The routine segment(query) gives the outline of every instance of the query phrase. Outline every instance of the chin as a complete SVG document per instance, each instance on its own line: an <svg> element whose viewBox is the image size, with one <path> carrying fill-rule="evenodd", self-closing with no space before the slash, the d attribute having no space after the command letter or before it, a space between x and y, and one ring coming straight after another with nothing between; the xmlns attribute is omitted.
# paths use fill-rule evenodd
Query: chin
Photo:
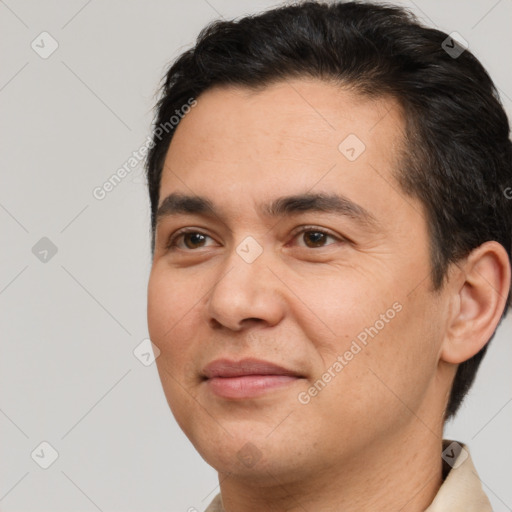
<svg viewBox="0 0 512 512"><path fill-rule="evenodd" d="M232 429L227 429L232 435L227 434L220 426L216 436L211 436L211 431L200 440L189 437L200 455L208 464L220 473L227 474L242 480L247 478L250 485L264 486L275 485L275 479L278 475L285 481L294 479L297 475L297 469L306 465L301 462L296 449L297 443L291 443L287 447L284 438L268 436L268 429L259 434L254 432L248 436L247 431L235 433Z"/></svg>

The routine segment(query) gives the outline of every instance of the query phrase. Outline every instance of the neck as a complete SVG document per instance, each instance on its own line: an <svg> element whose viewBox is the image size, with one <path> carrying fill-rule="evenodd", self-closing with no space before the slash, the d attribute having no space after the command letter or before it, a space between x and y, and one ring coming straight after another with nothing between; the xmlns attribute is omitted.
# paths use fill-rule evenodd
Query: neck
<svg viewBox="0 0 512 512"><path fill-rule="evenodd" d="M422 512L431 504L442 482L442 427L432 431L417 419L412 419L407 430L365 447L349 460L343 460L335 466L312 471L308 478L295 479L292 471L290 475L267 473L268 479L259 479L257 484L248 479L219 473L219 480L225 512L257 512L264 510L271 512L303 512L307 510L321 510L325 512L362 512L378 510L382 512Z"/></svg>

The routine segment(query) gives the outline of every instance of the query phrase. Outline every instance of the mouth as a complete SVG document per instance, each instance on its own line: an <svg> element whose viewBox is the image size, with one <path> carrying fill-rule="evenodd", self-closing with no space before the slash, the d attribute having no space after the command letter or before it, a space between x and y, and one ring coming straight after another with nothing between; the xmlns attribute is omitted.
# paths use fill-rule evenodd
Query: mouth
<svg viewBox="0 0 512 512"><path fill-rule="evenodd" d="M251 398L263 395L271 391L286 387L304 378L299 372L262 360L250 358L237 361L227 359L218 359L207 365L202 372L203 379L211 392L222 398L235 399Z"/></svg>

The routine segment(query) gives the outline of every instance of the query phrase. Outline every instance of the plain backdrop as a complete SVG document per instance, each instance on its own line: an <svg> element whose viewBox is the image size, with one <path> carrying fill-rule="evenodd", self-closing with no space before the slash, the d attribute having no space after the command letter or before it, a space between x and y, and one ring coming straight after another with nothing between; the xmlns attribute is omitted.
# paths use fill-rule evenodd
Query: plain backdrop
<svg viewBox="0 0 512 512"><path fill-rule="evenodd" d="M146 286L150 269L149 204L140 163L100 201L93 194L144 142L149 133L157 86L169 62L192 45L202 26L219 17L232 18L280 4L274 1L178 0L6 0L0 2L1 63L0 70L0 226L0 318L1 322L0 393L0 510L5 512L134 511L202 511L219 490L216 472L202 460L177 425L165 401L155 365L145 365L133 353L148 336L146 318ZM512 511L512 344L512 322L509 317L500 327L478 375L477 381L456 419L447 426L445 436L468 443L480 477L496 511ZM425 23L463 36L494 78L509 116L512 111L512 0L420 0L400 3L412 9Z"/></svg>

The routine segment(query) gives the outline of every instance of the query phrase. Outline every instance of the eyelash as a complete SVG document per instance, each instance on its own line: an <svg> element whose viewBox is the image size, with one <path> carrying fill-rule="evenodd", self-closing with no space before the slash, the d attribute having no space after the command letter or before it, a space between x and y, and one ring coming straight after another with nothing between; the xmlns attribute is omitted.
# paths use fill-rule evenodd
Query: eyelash
<svg viewBox="0 0 512 512"><path fill-rule="evenodd" d="M165 249L168 250L176 250L177 246L177 242L179 238L183 235L190 234L200 234L209 238L213 238L196 229L192 228L184 228L171 235L166 244ZM349 241L346 238L334 235L330 232L315 226L302 226L301 229L293 234L293 239L300 235L304 233L309 232L321 233L334 239L340 242ZM181 249L187 251L194 251L194 249ZM318 249L325 247L323 246L317 248Z"/></svg>

